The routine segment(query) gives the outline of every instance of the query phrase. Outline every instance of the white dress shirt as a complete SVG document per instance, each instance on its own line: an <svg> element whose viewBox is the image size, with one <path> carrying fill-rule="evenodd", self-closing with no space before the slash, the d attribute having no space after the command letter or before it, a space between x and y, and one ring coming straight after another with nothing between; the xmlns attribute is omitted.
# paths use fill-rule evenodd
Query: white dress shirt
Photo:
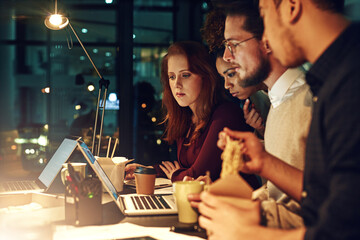
<svg viewBox="0 0 360 240"><path fill-rule="evenodd" d="M284 72L268 92L268 95L271 103L273 107L274 108L278 107L280 104L293 95L300 87L306 83L304 77L304 73L301 69L297 68L291 68Z"/></svg>

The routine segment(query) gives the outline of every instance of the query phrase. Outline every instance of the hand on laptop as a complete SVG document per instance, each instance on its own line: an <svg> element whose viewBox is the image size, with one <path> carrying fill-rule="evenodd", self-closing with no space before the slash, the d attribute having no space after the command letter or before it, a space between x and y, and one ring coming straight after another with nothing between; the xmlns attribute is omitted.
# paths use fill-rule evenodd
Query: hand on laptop
<svg viewBox="0 0 360 240"><path fill-rule="evenodd" d="M180 169L180 166L178 162L176 161L172 162L168 161L163 161L161 165L159 165L159 166L169 179L171 179L172 175L176 170Z"/></svg>
<svg viewBox="0 0 360 240"><path fill-rule="evenodd" d="M130 180L135 178L134 173L136 169L136 167L148 167L150 166L145 166L140 164L134 163L130 163L132 164L127 164L125 167L125 175L124 179L126 180Z"/></svg>

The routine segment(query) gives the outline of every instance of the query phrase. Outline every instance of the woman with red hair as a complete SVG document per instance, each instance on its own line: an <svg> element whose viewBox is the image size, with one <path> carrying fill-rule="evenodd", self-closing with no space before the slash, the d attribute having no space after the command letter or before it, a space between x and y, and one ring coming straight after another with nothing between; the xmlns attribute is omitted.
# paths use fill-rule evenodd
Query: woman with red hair
<svg viewBox="0 0 360 240"><path fill-rule="evenodd" d="M219 178L222 164L221 155L222 151L217 146L218 133L225 127L234 128L240 131L252 131L251 127L246 124L244 119L243 112L237 104L231 102L225 101L221 84L214 63L206 48L200 43L188 41L174 43L169 47L168 52L162 60L161 73L161 81L163 88L163 97L162 101L166 114L164 121L166 128L164 135L166 141L170 144L176 142L177 148L177 157L178 161L173 162L167 161L162 162L160 167L169 179L173 181L181 181L186 176L193 178L205 175L208 170L213 181ZM254 183L258 183L256 177L252 175Z"/></svg>

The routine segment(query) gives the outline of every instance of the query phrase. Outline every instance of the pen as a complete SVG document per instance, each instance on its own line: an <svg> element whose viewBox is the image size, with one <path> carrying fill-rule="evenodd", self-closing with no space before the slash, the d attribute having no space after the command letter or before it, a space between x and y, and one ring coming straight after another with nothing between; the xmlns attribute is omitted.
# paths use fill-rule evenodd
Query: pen
<svg viewBox="0 0 360 240"><path fill-rule="evenodd" d="M67 182L68 180L68 185L70 188L70 193L71 195L73 190L74 193L72 194L78 193L78 187L74 184L72 179L71 176L67 175L69 176L66 176Z"/></svg>
<svg viewBox="0 0 360 240"><path fill-rule="evenodd" d="M82 180L80 174L76 171L75 170L73 166L72 166L70 162L68 165L69 176L70 175L75 184L79 184L81 181Z"/></svg>
<svg viewBox="0 0 360 240"><path fill-rule="evenodd" d="M181 233L184 232L200 232L203 230L197 225L190 225L188 226L172 226L170 227L170 231Z"/></svg>
<svg viewBox="0 0 360 240"><path fill-rule="evenodd" d="M169 184L162 184L158 185L155 185L155 189L158 189L167 187L171 187L173 185Z"/></svg>
<svg viewBox="0 0 360 240"><path fill-rule="evenodd" d="M161 185L156 185L156 187L160 187L171 186L171 184L159 184Z"/></svg>

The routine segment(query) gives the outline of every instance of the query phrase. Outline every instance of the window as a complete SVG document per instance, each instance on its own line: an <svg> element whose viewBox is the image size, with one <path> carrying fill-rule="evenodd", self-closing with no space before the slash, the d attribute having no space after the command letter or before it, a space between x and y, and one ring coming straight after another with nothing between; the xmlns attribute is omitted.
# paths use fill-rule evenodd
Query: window
<svg viewBox="0 0 360 240"><path fill-rule="evenodd" d="M46 164L64 138L73 135L82 136L87 144L91 145L98 91L99 77L72 31L69 27L56 31L47 29L44 24L44 18L54 10L54 1L35 0L25 1L0 1L0 10L2 18L0 41L1 77L0 99L3 113L0 119L0 178L27 177L33 173L37 174ZM162 140L163 126L158 124L163 120L161 106L160 63L170 44L177 40L200 40L199 26L202 22L201 1L145 0L122 1L118 0L58 0L58 12L69 18L70 22L102 76L110 82L107 97L108 104L105 114L101 155L106 154L107 136L119 137L120 141L117 155L122 154L121 148L126 150L125 157L136 158L140 163L149 164L171 159L176 152ZM89 91L87 86L95 86L94 91ZM128 12L124 7L132 10Z"/></svg>

